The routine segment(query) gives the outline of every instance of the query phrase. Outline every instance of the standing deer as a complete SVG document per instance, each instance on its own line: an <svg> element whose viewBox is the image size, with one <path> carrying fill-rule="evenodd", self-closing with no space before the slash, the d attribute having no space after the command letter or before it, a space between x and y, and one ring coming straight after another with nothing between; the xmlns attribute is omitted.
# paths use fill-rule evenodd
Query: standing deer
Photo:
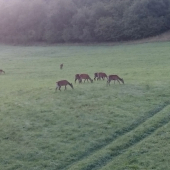
<svg viewBox="0 0 170 170"><path fill-rule="evenodd" d="M111 80L114 80L114 84L115 84L115 80L119 82L119 85L121 81L124 85L124 80L117 75L109 75L108 77L107 84L111 85L110 84Z"/></svg>
<svg viewBox="0 0 170 170"><path fill-rule="evenodd" d="M82 81L82 80L79 74L76 74L75 77L75 84L78 79L79 83L83 82Z"/></svg>
<svg viewBox="0 0 170 170"><path fill-rule="evenodd" d="M98 73L94 73L94 80L98 79L96 80L98 80L102 78L103 80L108 77L107 76L105 73L101 72Z"/></svg>
<svg viewBox="0 0 170 170"><path fill-rule="evenodd" d="M98 80L102 78L103 80L108 77L107 76L105 73L99 72L101 73L98 73L97 81Z"/></svg>
<svg viewBox="0 0 170 170"><path fill-rule="evenodd" d="M0 70L0 74L3 74L1 73L5 74L5 70L4 72L1 68Z"/></svg>
<svg viewBox="0 0 170 170"><path fill-rule="evenodd" d="M94 73L94 79L95 81L98 77L98 73Z"/></svg>
<svg viewBox="0 0 170 170"><path fill-rule="evenodd" d="M87 81L90 80L92 84L93 82L93 81L88 74L79 74L79 75L82 81L83 78L85 83L86 79Z"/></svg>
<svg viewBox="0 0 170 170"><path fill-rule="evenodd" d="M59 89L60 91L62 90L60 90L61 86L65 86L65 90L66 90L66 86L69 85L70 85L73 90L73 86L71 82L70 84L67 80L62 80L57 82L56 83L56 90Z"/></svg>
<svg viewBox="0 0 170 170"><path fill-rule="evenodd" d="M63 67L63 64L60 64L60 69L64 68Z"/></svg>

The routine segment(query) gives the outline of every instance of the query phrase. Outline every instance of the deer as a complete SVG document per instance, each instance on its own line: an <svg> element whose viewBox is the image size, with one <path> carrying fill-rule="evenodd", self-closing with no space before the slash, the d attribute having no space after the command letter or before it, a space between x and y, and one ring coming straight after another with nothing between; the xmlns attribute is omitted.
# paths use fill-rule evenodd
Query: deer
<svg viewBox="0 0 170 170"><path fill-rule="evenodd" d="M5 74L5 70L4 72L1 68L0 70L0 74L3 74L1 73Z"/></svg>
<svg viewBox="0 0 170 170"><path fill-rule="evenodd" d="M108 84L110 85L110 83L113 79L114 81L114 85L116 80L117 81L118 81L120 85L120 83L121 81L124 85L124 80L117 75L110 75L106 78L108 78L107 83Z"/></svg>
<svg viewBox="0 0 170 170"><path fill-rule="evenodd" d="M60 64L60 69L64 68L63 67L63 64Z"/></svg>
<svg viewBox="0 0 170 170"><path fill-rule="evenodd" d="M98 73L94 73L94 79L95 81L98 77Z"/></svg>
<svg viewBox="0 0 170 170"><path fill-rule="evenodd" d="M79 83L83 82L82 81L82 80L79 74L76 74L75 77L75 84L78 79Z"/></svg>
<svg viewBox="0 0 170 170"><path fill-rule="evenodd" d="M61 88L60 90L61 86L65 86L65 90L66 90L66 86L69 85L70 85L71 88L74 89L72 83L70 83L66 80L61 80L57 82L56 83L56 91L58 88L61 92Z"/></svg>
<svg viewBox="0 0 170 170"><path fill-rule="evenodd" d="M94 73L94 80L98 80L102 78L103 80L108 77L107 76L105 73L101 72L97 73Z"/></svg>
<svg viewBox="0 0 170 170"><path fill-rule="evenodd" d="M103 80L108 77L107 76L105 73L99 72L101 73L98 73L97 81L98 80L102 78Z"/></svg>
<svg viewBox="0 0 170 170"><path fill-rule="evenodd" d="M87 81L90 80L92 84L93 82L93 81L88 74L79 74L79 75L81 79L81 83L83 78L85 83L86 79Z"/></svg>

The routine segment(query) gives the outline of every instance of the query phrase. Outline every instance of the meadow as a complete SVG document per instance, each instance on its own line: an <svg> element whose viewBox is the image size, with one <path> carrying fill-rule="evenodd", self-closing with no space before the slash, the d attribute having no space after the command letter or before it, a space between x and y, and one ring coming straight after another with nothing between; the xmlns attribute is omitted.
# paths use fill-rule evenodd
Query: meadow
<svg viewBox="0 0 170 170"><path fill-rule="evenodd" d="M169 161L170 157L170 94L170 42L151 43L126 45L124 44L115 46L102 44L96 45L67 45L45 46L14 46L0 45L0 68L7 73L0 75L0 164L0 169L5 170L97 170L121 170L154 169L156 170L169 169L170 165ZM106 80L82 83L74 83L74 75L80 73L88 73L92 79L95 72L104 72L107 74L115 74L124 79L125 85L111 82L110 86L106 86ZM56 83L54 82L65 79L74 84L74 90L68 86L66 91L62 86L61 91L55 91ZM64 63L63 70L59 68L61 63Z"/></svg>

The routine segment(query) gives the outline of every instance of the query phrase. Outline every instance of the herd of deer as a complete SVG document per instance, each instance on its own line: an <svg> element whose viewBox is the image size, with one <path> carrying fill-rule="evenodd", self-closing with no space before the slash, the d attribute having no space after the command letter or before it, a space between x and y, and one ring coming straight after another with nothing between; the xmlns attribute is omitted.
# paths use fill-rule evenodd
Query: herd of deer
<svg viewBox="0 0 170 170"><path fill-rule="evenodd" d="M101 79L105 80L106 77L107 80L107 84L110 85L110 83L113 79L114 81L115 84L115 81L118 81L120 85L120 83L121 81L124 85L124 80L117 75L110 75L108 76L104 73L100 72L98 73L94 73L94 80L101 80ZM79 83L83 83L82 82L83 79L85 83L86 80L91 82L92 84L93 82L93 81L88 74L76 74L75 77L75 84L78 79ZM61 86L65 86L65 90L66 90L66 86L69 85L70 85L70 86L73 90L73 86L71 82L70 84L67 80L63 80L56 82L56 91L58 88L61 92ZM1 68L0 70L0 74L3 74L1 73L5 74L5 70L4 72ZM61 64L60 67L61 70L63 68L63 64Z"/></svg>
<svg viewBox="0 0 170 170"><path fill-rule="evenodd" d="M99 80L103 79L103 81L106 77L107 81L107 84L110 85L110 83L113 79L114 80L114 84L116 80L117 81L119 82L119 85L121 81L124 85L124 80L117 75L111 75L107 76L105 73L101 72L97 73L94 73L94 80ZM83 79L85 83L86 79L87 81L89 80L92 84L93 82L93 81L88 74L76 74L75 77L75 84L78 79L79 83L83 83L82 82ZM65 86L65 90L66 90L66 86L69 85L70 85L70 86L73 90L73 86L71 82L70 84L67 80L61 80L57 82L56 83L56 90L59 89L60 91L62 90L60 90L61 86ZM63 64L61 64L60 67L61 70L63 68Z"/></svg>

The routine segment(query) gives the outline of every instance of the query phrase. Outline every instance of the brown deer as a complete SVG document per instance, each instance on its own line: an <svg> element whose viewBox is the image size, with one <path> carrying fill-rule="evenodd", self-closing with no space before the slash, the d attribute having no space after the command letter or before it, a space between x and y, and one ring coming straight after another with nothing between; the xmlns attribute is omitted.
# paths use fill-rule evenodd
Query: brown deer
<svg viewBox="0 0 170 170"><path fill-rule="evenodd" d="M83 82L82 81L82 80L79 74L76 74L75 77L75 84L78 79L79 83Z"/></svg>
<svg viewBox="0 0 170 170"><path fill-rule="evenodd" d="M60 91L62 90L60 90L61 86L65 86L65 90L66 90L66 86L69 85L70 85L73 90L73 86L71 82L70 84L67 80L62 80L57 82L56 83L56 90L59 89Z"/></svg>
<svg viewBox="0 0 170 170"><path fill-rule="evenodd" d="M64 68L63 67L63 64L60 64L60 69Z"/></svg>
<svg viewBox="0 0 170 170"><path fill-rule="evenodd" d="M98 77L98 73L94 73L94 79L95 81Z"/></svg>
<svg viewBox="0 0 170 170"><path fill-rule="evenodd" d="M108 77L107 76L105 73L101 72L97 73L94 73L94 80L98 80L102 78L103 80Z"/></svg>
<svg viewBox="0 0 170 170"><path fill-rule="evenodd" d="M0 74L3 74L1 73L5 74L5 70L4 72L1 68L0 70Z"/></svg>
<svg viewBox="0 0 170 170"><path fill-rule="evenodd" d="M115 84L115 80L119 82L119 85L121 81L124 85L124 80L117 75L110 75L106 78L108 78L107 83L108 84L110 85L111 80L114 80L114 84Z"/></svg>
<svg viewBox="0 0 170 170"><path fill-rule="evenodd" d="M79 74L79 75L81 79L84 79L84 83L87 79L87 81L90 80L92 84L93 82L93 81L89 76L88 74Z"/></svg>
<svg viewBox="0 0 170 170"><path fill-rule="evenodd" d="M97 81L98 80L102 78L103 80L108 77L107 76L105 73L99 72L101 73L98 73Z"/></svg>

